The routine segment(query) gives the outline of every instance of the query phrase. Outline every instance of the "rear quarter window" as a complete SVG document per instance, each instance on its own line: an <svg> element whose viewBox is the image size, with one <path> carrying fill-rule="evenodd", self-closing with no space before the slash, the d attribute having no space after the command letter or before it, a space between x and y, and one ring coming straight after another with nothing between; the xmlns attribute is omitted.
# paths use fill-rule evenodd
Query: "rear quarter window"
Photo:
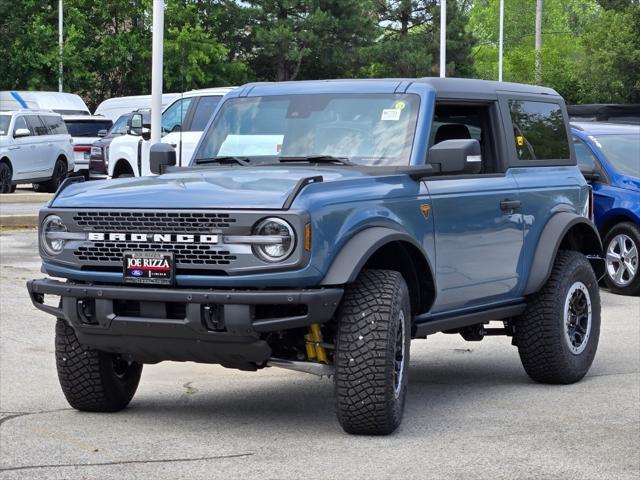
<svg viewBox="0 0 640 480"><path fill-rule="evenodd" d="M40 136L49 134L48 128L43 123L39 116L35 115L28 115L24 117L32 132L34 132L34 135Z"/></svg>
<svg viewBox="0 0 640 480"><path fill-rule="evenodd" d="M61 117L53 116L42 116L41 118L46 126L48 127L50 134L54 135L63 134L68 134L68 132L65 124Z"/></svg>
<svg viewBox="0 0 640 480"><path fill-rule="evenodd" d="M522 161L549 160L569 160L571 156L566 127L561 107L556 103L520 100L509 100L509 110L513 126L513 135L516 149L517 159Z"/></svg>

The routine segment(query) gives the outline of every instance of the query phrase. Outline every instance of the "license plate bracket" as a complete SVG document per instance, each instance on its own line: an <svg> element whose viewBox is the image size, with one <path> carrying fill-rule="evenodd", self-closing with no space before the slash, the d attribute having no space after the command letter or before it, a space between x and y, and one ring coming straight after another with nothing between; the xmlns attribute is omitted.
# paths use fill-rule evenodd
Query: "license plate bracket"
<svg viewBox="0 0 640 480"><path fill-rule="evenodd" d="M173 252L147 251L125 251L123 258L123 273L124 283L158 285L173 285L175 281L175 257Z"/></svg>

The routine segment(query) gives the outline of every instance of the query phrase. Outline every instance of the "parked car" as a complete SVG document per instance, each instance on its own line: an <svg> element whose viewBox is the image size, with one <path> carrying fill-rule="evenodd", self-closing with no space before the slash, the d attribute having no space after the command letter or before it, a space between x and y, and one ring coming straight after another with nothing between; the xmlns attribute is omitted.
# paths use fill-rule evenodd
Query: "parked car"
<svg viewBox="0 0 640 480"><path fill-rule="evenodd" d="M132 113L128 113L122 115L116 119L112 126L103 137L93 143L91 149L89 165L89 175L91 179L103 179L108 177L108 155L110 145L113 139L127 133L128 123Z"/></svg>
<svg viewBox="0 0 640 480"><path fill-rule="evenodd" d="M640 181L640 126L593 122L595 123L572 123L572 130L576 155L582 171L593 187L595 222L604 241L604 248L606 256L606 273L604 281L611 290L619 294L632 295L640 295Z"/></svg>
<svg viewBox="0 0 640 480"><path fill-rule="evenodd" d="M69 132L73 139L73 146L75 167L74 172L89 178L89 165L91 150L94 142L105 136L113 124L112 120L101 116L71 116L65 115L63 118Z"/></svg>
<svg viewBox="0 0 640 480"><path fill-rule="evenodd" d="M25 91L0 91L0 110L19 110L23 109L48 110L64 115L90 115L90 111L80 96L71 93L59 92Z"/></svg>
<svg viewBox="0 0 640 480"><path fill-rule="evenodd" d="M135 96L116 97L108 99L99 104L93 115L102 115L109 118L115 122L121 115L126 114L139 109L151 109L151 95L137 95ZM177 93L166 93L162 95L162 105L163 109L169 104L178 98L181 95Z"/></svg>
<svg viewBox="0 0 640 480"><path fill-rule="evenodd" d="M602 122L623 123L640 124L640 104L585 104L583 105L568 105L567 109L571 121L580 122Z"/></svg>
<svg viewBox="0 0 640 480"><path fill-rule="evenodd" d="M0 193L12 193L19 183L38 183L43 190L55 191L69 173L73 171L74 163L71 138L60 115L49 111L30 110L0 111Z"/></svg>
<svg viewBox="0 0 640 480"><path fill-rule="evenodd" d="M388 435L402 420L407 391L411 340L439 332L456 333L475 342L487 335L511 336L527 375L541 383L564 384L578 381L587 373L596 353L600 328L600 294L596 277L604 272L599 234L590 219L590 188L577 167L563 99L550 88L477 80L428 78L422 79L352 80L250 84L228 94L207 128L189 167L176 167L176 150L168 143L154 144L149 155L152 176L67 185L39 214L42 270L52 277L27 282L33 305L57 318L55 347L58 377L70 406L90 412L112 412L126 407L138 387L143 364L169 360L211 363L252 372L273 365L334 378L338 420L347 433ZM502 328L487 328L491 319L502 321Z"/></svg>
<svg viewBox="0 0 640 480"><path fill-rule="evenodd" d="M172 145L176 148L179 165L187 165L200 138L203 131L223 96L233 88L212 88L185 92L162 112L162 142ZM149 149L150 115L140 113L141 128L128 129L128 134L117 138L112 141L109 151L108 174L113 178L144 175L149 174Z"/></svg>

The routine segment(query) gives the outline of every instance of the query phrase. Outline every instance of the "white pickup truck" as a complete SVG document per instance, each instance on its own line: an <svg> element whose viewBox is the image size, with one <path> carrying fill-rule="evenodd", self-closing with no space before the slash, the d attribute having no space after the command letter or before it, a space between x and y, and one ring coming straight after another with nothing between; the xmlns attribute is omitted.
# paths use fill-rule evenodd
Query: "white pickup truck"
<svg viewBox="0 0 640 480"><path fill-rule="evenodd" d="M165 108L162 114L162 142L170 144L176 149L178 165L187 165L190 161L196 146L206 126L223 96L235 87L224 87L187 91ZM149 151L151 144L147 139L148 135L135 135L127 134L113 140L109 148L108 175L113 178L146 175L150 173L149 166ZM144 115L146 126L149 116L148 110Z"/></svg>

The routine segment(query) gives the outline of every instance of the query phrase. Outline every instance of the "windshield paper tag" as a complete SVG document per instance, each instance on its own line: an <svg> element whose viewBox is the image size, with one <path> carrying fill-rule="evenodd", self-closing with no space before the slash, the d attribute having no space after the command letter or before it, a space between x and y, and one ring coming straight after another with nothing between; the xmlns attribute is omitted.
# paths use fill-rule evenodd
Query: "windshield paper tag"
<svg viewBox="0 0 640 480"><path fill-rule="evenodd" d="M401 109L383 109L381 117L381 121L397 121L400 119Z"/></svg>

